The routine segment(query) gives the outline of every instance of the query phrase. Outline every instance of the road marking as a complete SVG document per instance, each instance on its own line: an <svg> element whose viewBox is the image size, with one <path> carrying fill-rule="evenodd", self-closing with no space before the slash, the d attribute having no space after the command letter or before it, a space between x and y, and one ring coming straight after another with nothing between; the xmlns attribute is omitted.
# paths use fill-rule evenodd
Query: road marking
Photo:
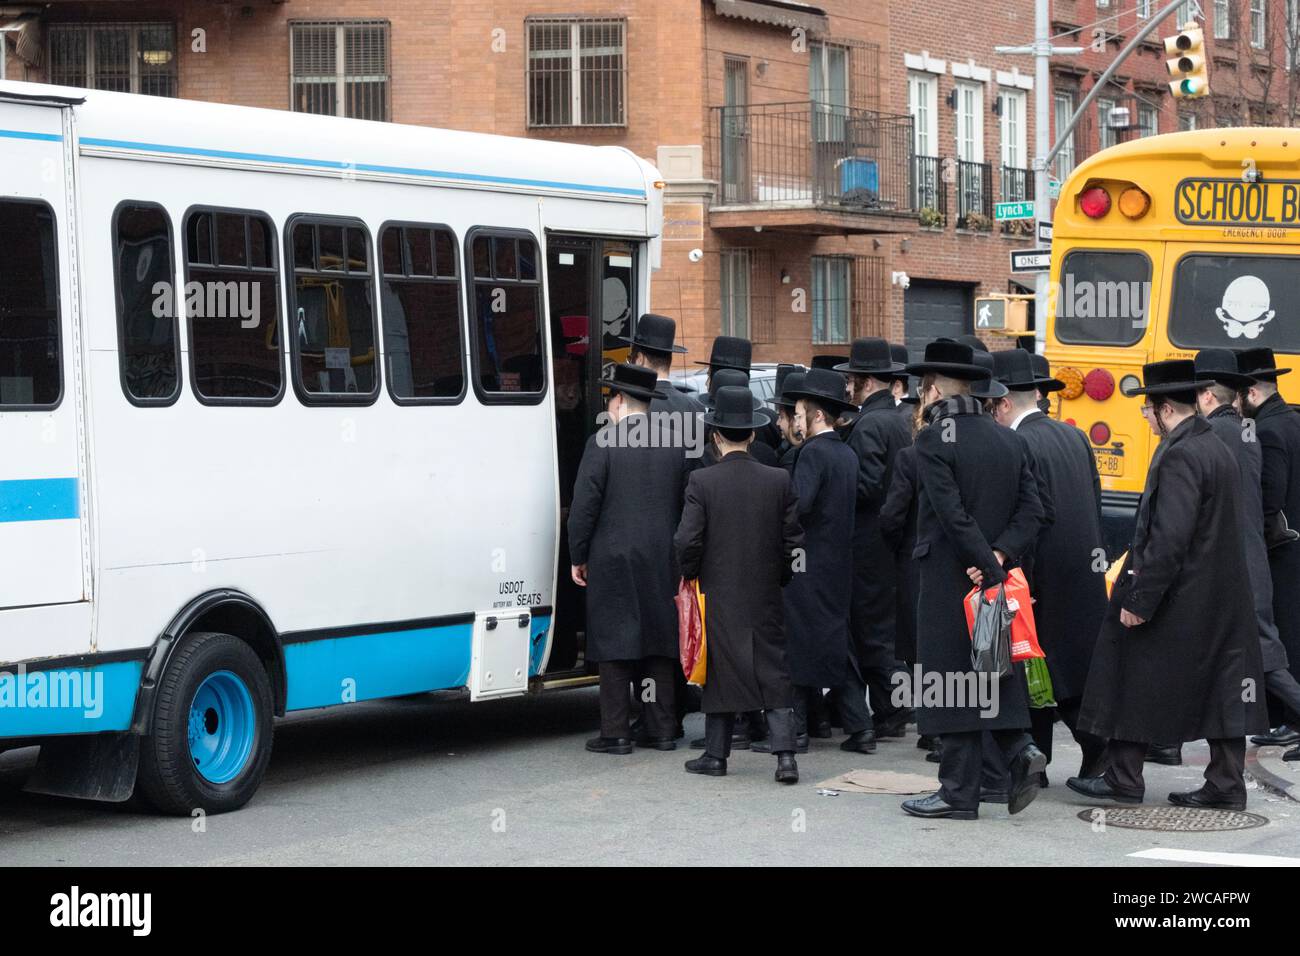
<svg viewBox="0 0 1300 956"><path fill-rule="evenodd" d="M1158 848L1136 852L1128 855L1132 858L1152 859L1183 863L1199 863L1224 866L1259 867L1269 867L1300 866L1300 858L1253 854L1202 851L1166 848Z"/></svg>

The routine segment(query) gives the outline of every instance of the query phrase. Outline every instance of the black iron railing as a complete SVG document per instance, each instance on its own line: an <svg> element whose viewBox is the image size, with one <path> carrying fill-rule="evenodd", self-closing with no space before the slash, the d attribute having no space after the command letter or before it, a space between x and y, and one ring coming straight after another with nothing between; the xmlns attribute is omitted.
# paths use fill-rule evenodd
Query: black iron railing
<svg viewBox="0 0 1300 956"><path fill-rule="evenodd" d="M957 190L957 228L989 232L993 226L992 169L991 164L957 160L956 186Z"/></svg>
<svg viewBox="0 0 1300 956"><path fill-rule="evenodd" d="M917 155L914 159L914 189L913 208L917 211L921 226L930 227L941 227L946 225L948 214L947 184L943 176L943 158Z"/></svg>
<svg viewBox="0 0 1300 956"><path fill-rule="evenodd" d="M714 107L710 151L712 174L719 182L716 205L804 204L867 212L910 213L914 211L912 117L808 102L796 102L734 107Z"/></svg>
<svg viewBox="0 0 1300 956"><path fill-rule="evenodd" d="M1006 202L1030 201L1034 199L1034 173L1030 169L1002 166L1001 171L1001 201ZM1034 229L1034 219L1007 220L1000 223L1003 234L1032 236Z"/></svg>

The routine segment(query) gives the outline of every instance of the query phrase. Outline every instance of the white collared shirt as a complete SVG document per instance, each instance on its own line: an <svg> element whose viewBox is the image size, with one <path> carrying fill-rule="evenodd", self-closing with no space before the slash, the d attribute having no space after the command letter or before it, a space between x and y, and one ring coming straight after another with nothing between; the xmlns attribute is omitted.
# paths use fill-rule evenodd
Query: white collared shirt
<svg viewBox="0 0 1300 956"><path fill-rule="evenodd" d="M1025 418L1041 410L1035 407L1026 410L1022 412L1014 419L1010 425L1011 430L1017 430L1019 426Z"/></svg>

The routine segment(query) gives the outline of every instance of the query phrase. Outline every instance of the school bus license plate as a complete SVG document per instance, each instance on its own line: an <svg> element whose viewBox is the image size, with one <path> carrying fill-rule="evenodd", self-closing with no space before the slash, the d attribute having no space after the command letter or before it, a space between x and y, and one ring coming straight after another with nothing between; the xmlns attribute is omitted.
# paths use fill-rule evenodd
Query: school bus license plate
<svg viewBox="0 0 1300 956"><path fill-rule="evenodd" d="M1123 476L1123 456L1121 451L1108 449L1104 450L1094 448L1094 455L1099 474L1103 476Z"/></svg>

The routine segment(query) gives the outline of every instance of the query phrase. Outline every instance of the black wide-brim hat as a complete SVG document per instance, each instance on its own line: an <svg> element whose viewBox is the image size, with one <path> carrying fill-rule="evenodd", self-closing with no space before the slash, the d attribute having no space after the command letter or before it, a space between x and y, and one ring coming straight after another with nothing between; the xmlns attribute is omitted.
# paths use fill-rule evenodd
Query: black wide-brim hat
<svg viewBox="0 0 1300 956"><path fill-rule="evenodd" d="M975 363L972 350L970 346L948 339L940 339L926 345L923 362L910 364L906 368L907 373L921 377L930 374L935 374L961 380L975 380L987 377L989 373L987 369Z"/></svg>
<svg viewBox="0 0 1300 956"><path fill-rule="evenodd" d="M1247 388L1256 380L1239 372L1238 355L1234 351L1224 348L1207 348L1199 351L1194 358L1195 378L1199 384L1216 383L1235 390Z"/></svg>
<svg viewBox="0 0 1300 956"><path fill-rule="evenodd" d="M850 356L847 362L833 366L835 371L872 376L884 379L892 378L905 371L905 365L894 362L889 342L880 338L859 338L852 341Z"/></svg>
<svg viewBox="0 0 1300 956"><path fill-rule="evenodd" d="M752 345L748 339L719 335L713 340L709 361L696 360L694 364L706 365L712 368L730 368L748 373L752 363Z"/></svg>
<svg viewBox="0 0 1300 956"><path fill-rule="evenodd" d="M704 424L718 428L751 430L762 427L769 423L768 419L760 414L754 407L754 398L748 387L738 386L723 386L717 390L713 406L707 410L703 416Z"/></svg>
<svg viewBox="0 0 1300 956"><path fill-rule="evenodd" d="M1143 385L1130 390L1129 395L1165 395L1179 393L1195 393L1200 386L1196 379L1195 361L1184 359L1172 359L1144 364L1142 377Z"/></svg>
<svg viewBox="0 0 1300 956"><path fill-rule="evenodd" d="M795 398L787 398L786 390L797 388L802 384L807 371L803 366L782 366L777 370L776 395L772 403L778 406L793 409L796 403Z"/></svg>
<svg viewBox="0 0 1300 956"><path fill-rule="evenodd" d="M905 345L891 343L890 348L891 358L900 370L895 377L906 384L910 377L906 369L909 358L908 351Z"/></svg>
<svg viewBox="0 0 1300 956"><path fill-rule="evenodd" d="M641 366L624 363L612 367L610 377L601 380L600 385L605 391L622 393L643 401L650 401L655 397L656 391L657 375L654 370Z"/></svg>
<svg viewBox="0 0 1300 956"><path fill-rule="evenodd" d="M725 368L720 368L711 376L710 383L711 391L699 396L699 400L706 409L712 408L715 401L714 397L717 391L725 387L742 387L749 391L749 377L748 372L743 372L737 369ZM764 406L761 399L753 397L753 407L756 411Z"/></svg>
<svg viewBox="0 0 1300 956"><path fill-rule="evenodd" d="M825 369L811 369L803 376L803 381L795 387L785 389L782 398L811 400L829 407L833 412L856 411L858 407L844 398L844 389L843 378L833 370Z"/></svg>
<svg viewBox="0 0 1300 956"><path fill-rule="evenodd" d="M618 337L620 341L631 344L635 349L665 353L684 353L688 351L684 346L674 345L676 326L676 321L668 317L652 313L644 313L638 321L631 337Z"/></svg>
<svg viewBox="0 0 1300 956"><path fill-rule="evenodd" d="M1274 380L1281 375L1289 373L1291 368L1276 368L1276 361L1272 348L1259 347L1243 350L1237 353L1238 371L1254 380Z"/></svg>
<svg viewBox="0 0 1300 956"><path fill-rule="evenodd" d="M834 369L839 365L847 361L849 357L841 355L823 354L818 354L811 357L811 368Z"/></svg>
<svg viewBox="0 0 1300 956"><path fill-rule="evenodd" d="M1036 384L1039 389L1045 392L1059 391L1065 389L1065 383L1059 379L1052 376L1048 359L1044 356L1027 349L1021 349L1028 352L1035 376Z"/></svg>
<svg viewBox="0 0 1300 956"><path fill-rule="evenodd" d="M995 379L1012 391L1029 391L1034 390L1053 391L1064 388L1064 383L1045 375L1046 359L1019 348L992 352ZM1035 361L1036 357L1042 359L1042 365Z"/></svg>
<svg viewBox="0 0 1300 956"><path fill-rule="evenodd" d="M972 350L972 357L974 362L986 371L986 377L973 380L970 389L970 396L980 399L1000 399L1008 395L1008 388L994 378L994 359L992 354L986 351L982 352Z"/></svg>

